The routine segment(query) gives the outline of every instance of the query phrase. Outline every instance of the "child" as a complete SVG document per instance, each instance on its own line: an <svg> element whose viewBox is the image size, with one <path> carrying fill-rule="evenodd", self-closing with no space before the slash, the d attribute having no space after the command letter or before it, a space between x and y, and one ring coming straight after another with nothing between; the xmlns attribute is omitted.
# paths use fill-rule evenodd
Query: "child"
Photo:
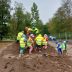
<svg viewBox="0 0 72 72"><path fill-rule="evenodd" d="M47 47L48 43L48 37L45 33L44 35L44 38L42 44L44 49L47 49L48 45Z"/></svg>
<svg viewBox="0 0 72 72"><path fill-rule="evenodd" d="M16 41L18 44L21 38L24 33L24 31L22 31L18 33L17 37L17 41Z"/></svg>
<svg viewBox="0 0 72 72"><path fill-rule="evenodd" d="M58 42L56 42L57 46L56 49L57 47L57 51L59 55L62 55L62 51L61 44Z"/></svg>
<svg viewBox="0 0 72 72"><path fill-rule="evenodd" d="M24 37L21 37L20 42L20 52L19 56L20 58L23 54L24 53L26 44L25 39Z"/></svg>
<svg viewBox="0 0 72 72"><path fill-rule="evenodd" d="M43 38L41 34L39 34L35 39L36 46L38 49L40 53L41 51L41 50Z"/></svg>
<svg viewBox="0 0 72 72"><path fill-rule="evenodd" d="M39 29L35 27L32 28L32 32L36 37L39 33Z"/></svg>
<svg viewBox="0 0 72 72"><path fill-rule="evenodd" d="M34 42L32 38L32 34L31 34L28 39L27 42L27 47L29 47L29 54L32 54L33 46L33 44Z"/></svg>
<svg viewBox="0 0 72 72"><path fill-rule="evenodd" d="M63 44L62 42L61 46L63 53L66 53L66 49L67 47L66 41L63 41Z"/></svg>

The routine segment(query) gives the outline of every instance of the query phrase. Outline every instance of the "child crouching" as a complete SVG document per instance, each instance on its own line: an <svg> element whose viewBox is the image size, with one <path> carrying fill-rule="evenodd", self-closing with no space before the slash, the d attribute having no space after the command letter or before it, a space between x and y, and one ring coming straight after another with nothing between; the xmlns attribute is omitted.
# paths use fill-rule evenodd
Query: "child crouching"
<svg viewBox="0 0 72 72"><path fill-rule="evenodd" d="M62 48L60 43L59 42L55 43L57 44L56 51L57 49L58 55L62 55Z"/></svg>

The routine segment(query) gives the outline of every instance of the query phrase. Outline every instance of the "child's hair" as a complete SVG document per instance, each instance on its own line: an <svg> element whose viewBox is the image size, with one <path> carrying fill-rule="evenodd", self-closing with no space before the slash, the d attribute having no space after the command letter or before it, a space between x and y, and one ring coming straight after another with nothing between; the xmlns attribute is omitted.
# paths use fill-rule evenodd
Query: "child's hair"
<svg viewBox="0 0 72 72"><path fill-rule="evenodd" d="M34 38L34 34L30 34L30 37Z"/></svg>
<svg viewBox="0 0 72 72"><path fill-rule="evenodd" d="M44 34L44 37L48 37L47 34Z"/></svg>

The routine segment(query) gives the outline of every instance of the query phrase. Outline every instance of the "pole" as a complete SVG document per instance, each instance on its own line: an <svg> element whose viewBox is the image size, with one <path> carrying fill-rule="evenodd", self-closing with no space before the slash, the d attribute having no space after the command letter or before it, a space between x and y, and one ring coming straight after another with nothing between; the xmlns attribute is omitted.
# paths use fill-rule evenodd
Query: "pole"
<svg viewBox="0 0 72 72"><path fill-rule="evenodd" d="M65 38L67 42L67 33L65 31Z"/></svg>

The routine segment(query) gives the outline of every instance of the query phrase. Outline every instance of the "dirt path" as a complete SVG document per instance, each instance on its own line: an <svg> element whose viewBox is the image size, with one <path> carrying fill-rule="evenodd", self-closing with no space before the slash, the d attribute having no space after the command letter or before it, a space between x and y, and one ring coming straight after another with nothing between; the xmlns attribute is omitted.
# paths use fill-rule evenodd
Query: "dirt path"
<svg viewBox="0 0 72 72"><path fill-rule="evenodd" d="M34 53L32 55L27 54L29 53L25 53L25 54L22 58L18 59L17 58L17 57L19 53L18 49L18 45L15 43L9 46L4 50L2 52L0 55L0 72L72 72L72 61L68 59L70 57L66 56L62 56L62 57L57 56L53 56L49 55L52 53L56 54L55 49L49 45L48 47L49 48L45 50L43 49L41 53L37 52L32 52ZM47 55L49 56L45 56L45 53L49 54Z"/></svg>
<svg viewBox="0 0 72 72"><path fill-rule="evenodd" d="M8 42L0 42L0 49L6 47L10 44L12 43Z"/></svg>
<svg viewBox="0 0 72 72"><path fill-rule="evenodd" d="M15 42L0 42L0 54L10 46Z"/></svg>

